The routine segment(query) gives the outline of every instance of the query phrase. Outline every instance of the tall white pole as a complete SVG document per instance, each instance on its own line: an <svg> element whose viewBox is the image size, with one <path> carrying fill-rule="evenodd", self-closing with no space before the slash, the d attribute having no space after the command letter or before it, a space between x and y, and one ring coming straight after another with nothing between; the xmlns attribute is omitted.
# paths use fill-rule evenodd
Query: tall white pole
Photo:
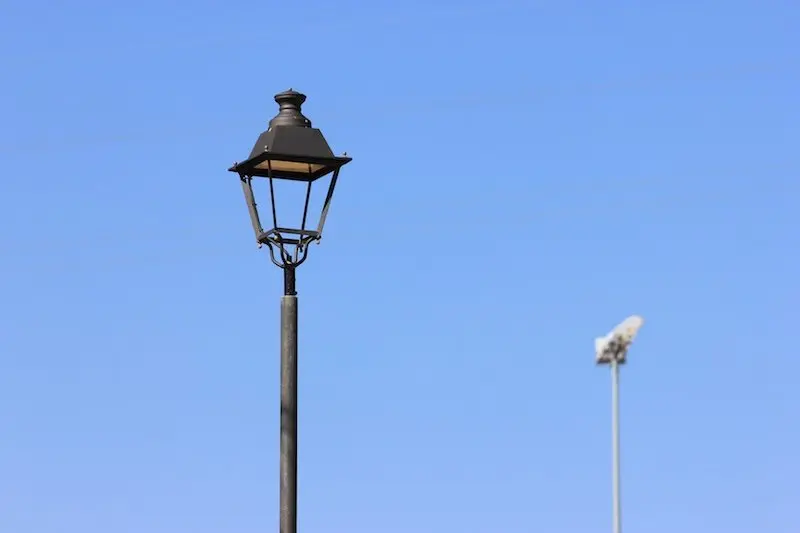
<svg viewBox="0 0 800 533"><path fill-rule="evenodd" d="M620 478L620 441L619 418L619 364L616 358L612 358L610 364L612 380L612 479L613 505L613 533L621 533L621 501Z"/></svg>

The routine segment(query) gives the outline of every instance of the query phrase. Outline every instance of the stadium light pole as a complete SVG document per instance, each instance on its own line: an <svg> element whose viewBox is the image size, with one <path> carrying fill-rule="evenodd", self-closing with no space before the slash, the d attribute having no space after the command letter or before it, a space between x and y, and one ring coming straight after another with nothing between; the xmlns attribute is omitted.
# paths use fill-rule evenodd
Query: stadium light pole
<svg viewBox="0 0 800 533"><path fill-rule="evenodd" d="M239 176L258 247L267 246L271 261L283 270L284 292L281 301L280 336L281 398L280 423L280 533L297 533L297 413L298 379L298 302L296 288L296 269L306 260L310 244L320 241L333 194L341 167L352 160L345 155L335 156L320 130L312 127L311 122L300 110L307 96L290 89L273 97L279 106L279 112L269 123L269 128L259 136L247 160L235 163L229 170ZM278 221L275 188L278 181L298 187L305 201L297 210L302 207L302 218L292 221ZM271 220L267 230L263 228L255 199L254 181L268 184L271 207ZM309 206L312 195L312 186L328 180L327 189L315 229L308 229Z"/></svg>
<svg viewBox="0 0 800 533"><path fill-rule="evenodd" d="M613 533L621 533L622 510L621 505L620 462L619 395L619 384L620 366L626 363L628 350L643 323L643 317L635 315L626 319L605 336L595 339L596 364L601 365L608 365L611 371L612 429L612 515Z"/></svg>

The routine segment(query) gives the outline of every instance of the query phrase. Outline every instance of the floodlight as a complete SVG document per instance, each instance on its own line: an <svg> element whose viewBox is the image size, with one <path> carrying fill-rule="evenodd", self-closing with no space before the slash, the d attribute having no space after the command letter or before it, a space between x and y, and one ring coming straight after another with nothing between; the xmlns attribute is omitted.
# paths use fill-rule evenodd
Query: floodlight
<svg viewBox="0 0 800 533"><path fill-rule="evenodd" d="M636 336L644 321L642 317L638 315L634 315L627 318L613 329L610 333L603 337L599 337L595 339L596 362L599 364L609 364L614 361L623 365L626 361L628 348L632 343Z"/></svg>
<svg viewBox="0 0 800 533"><path fill-rule="evenodd" d="M598 365L609 365L611 371L612 411L612 451L613 463L612 467L613 529L614 533L621 533L620 459L619 404L619 385L620 365L625 363L628 349L635 338L644 321L641 316L634 315L627 318L606 335L595 339L596 361Z"/></svg>

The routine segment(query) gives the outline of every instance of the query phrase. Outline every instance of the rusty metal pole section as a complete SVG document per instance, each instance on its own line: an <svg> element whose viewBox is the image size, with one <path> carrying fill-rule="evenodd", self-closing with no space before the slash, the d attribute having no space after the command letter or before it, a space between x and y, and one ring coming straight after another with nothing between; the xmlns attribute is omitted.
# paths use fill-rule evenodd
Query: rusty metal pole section
<svg viewBox="0 0 800 533"><path fill-rule="evenodd" d="M284 294L281 299L281 347L281 375L280 392L281 400L280 427L280 533L297 533L297 442L298 434L297 430L298 414L297 406L298 398L298 300L295 288L295 268L284 268L284 277L285 281Z"/></svg>

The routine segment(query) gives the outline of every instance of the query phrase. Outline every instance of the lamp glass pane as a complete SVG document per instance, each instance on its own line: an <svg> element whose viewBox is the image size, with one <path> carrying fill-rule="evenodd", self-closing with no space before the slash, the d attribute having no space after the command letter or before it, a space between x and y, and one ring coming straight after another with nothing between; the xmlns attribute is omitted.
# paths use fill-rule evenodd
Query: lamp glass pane
<svg viewBox="0 0 800 533"><path fill-rule="evenodd" d="M321 164L311 164L291 161L277 160L272 160L270 161L264 161L254 167L260 170L267 170L271 168L273 172L277 175L283 172L308 172L309 166L313 173L325 167Z"/></svg>

